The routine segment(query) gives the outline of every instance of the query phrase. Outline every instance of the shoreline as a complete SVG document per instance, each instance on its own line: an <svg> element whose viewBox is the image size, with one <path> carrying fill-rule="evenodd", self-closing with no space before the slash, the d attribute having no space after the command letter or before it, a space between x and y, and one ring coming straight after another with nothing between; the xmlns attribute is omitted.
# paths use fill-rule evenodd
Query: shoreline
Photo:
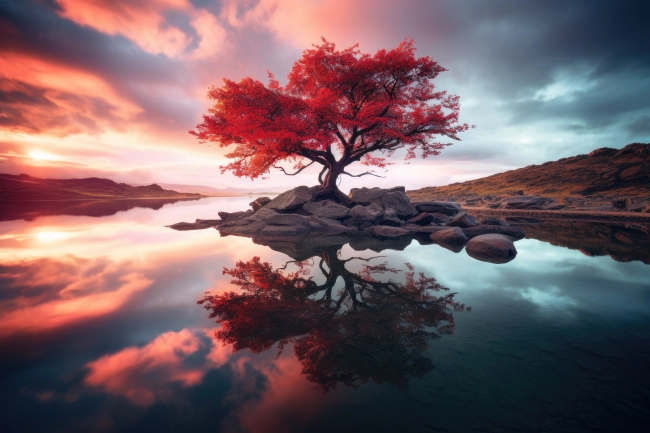
<svg viewBox="0 0 650 433"><path fill-rule="evenodd" d="M605 212L582 210L546 210L524 209L496 209L485 207L475 207L463 206L464 210L471 214L476 213L476 214L495 215L530 218L551 219L556 219L599 222L629 222L650 223L650 214L644 214L636 212Z"/></svg>

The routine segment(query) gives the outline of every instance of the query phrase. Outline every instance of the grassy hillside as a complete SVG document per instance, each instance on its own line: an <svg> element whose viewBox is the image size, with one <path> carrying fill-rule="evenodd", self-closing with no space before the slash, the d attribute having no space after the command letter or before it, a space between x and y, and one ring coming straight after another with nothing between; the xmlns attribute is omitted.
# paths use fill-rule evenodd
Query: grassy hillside
<svg viewBox="0 0 650 433"><path fill-rule="evenodd" d="M475 180L438 187L430 187L406 192L413 200L442 199L484 195L507 196L519 194L530 195L538 195L557 199L570 196L637 197L650 197L650 144L633 143L621 149L603 148L596 150L587 155L581 155L501 173Z"/></svg>
<svg viewBox="0 0 650 433"><path fill-rule="evenodd" d="M166 190L155 184L144 186L132 186L122 183L117 183L109 179L97 178L75 179L43 179L35 178L25 174L17 175L0 174L0 200L68 200L113 199L156 198L200 198L200 194L181 193L170 190Z"/></svg>

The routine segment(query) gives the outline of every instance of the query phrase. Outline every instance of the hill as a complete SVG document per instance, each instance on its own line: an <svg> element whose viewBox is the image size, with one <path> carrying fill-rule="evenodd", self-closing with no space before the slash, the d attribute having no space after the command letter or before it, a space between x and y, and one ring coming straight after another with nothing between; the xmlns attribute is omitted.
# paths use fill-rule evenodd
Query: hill
<svg viewBox="0 0 650 433"><path fill-rule="evenodd" d="M185 193L165 189L155 184L144 186L133 186L102 178L68 179L43 179L32 177L26 174L16 175L0 174L0 200L28 201L37 200L91 200L156 198L195 199L203 196L199 194Z"/></svg>
<svg viewBox="0 0 650 433"><path fill-rule="evenodd" d="M161 187L184 193L197 193L205 196L218 197L222 197L241 196L253 194L255 195L262 194L266 194L273 195L278 193L270 192L262 192L255 189L245 190L247 189L229 188L216 188L203 185L172 184L166 183L158 183Z"/></svg>
<svg viewBox="0 0 650 433"><path fill-rule="evenodd" d="M492 208L509 207L507 200L525 204L514 208L536 208L526 206L524 197L537 197L536 206L541 209L563 208L590 209L602 211L612 210L643 211L650 203L650 144L632 143L619 150L611 148L600 148L587 155L580 155L509 171L470 181L437 187L430 187L411 191L407 193L412 200L422 201L429 200L454 200L470 207L479 207L483 206Z"/></svg>

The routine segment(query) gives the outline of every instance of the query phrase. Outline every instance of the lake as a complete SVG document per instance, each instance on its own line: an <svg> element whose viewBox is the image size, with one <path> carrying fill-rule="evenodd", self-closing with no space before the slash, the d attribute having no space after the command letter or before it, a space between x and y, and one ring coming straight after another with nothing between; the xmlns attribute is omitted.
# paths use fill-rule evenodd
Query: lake
<svg viewBox="0 0 650 433"><path fill-rule="evenodd" d="M138 202L85 206L34 204L0 213L0 305L1 419L3 431L20 432L196 432L399 432L528 432L646 431L650 416L650 234L640 225L525 221L514 221L532 237L516 242L518 257L506 264L494 265L433 245L361 242L333 245L281 242L264 246L242 237L221 237L217 230L175 231L164 226L178 222L216 218L217 212L247 209L250 197L156 203Z"/></svg>

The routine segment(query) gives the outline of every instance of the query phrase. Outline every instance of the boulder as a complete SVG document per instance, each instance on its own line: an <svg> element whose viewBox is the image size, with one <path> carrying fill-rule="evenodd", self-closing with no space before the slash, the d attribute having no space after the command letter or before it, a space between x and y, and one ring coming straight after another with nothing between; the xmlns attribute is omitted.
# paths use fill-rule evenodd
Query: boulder
<svg viewBox="0 0 650 433"><path fill-rule="evenodd" d="M198 223L199 222L192 223L184 222L180 222L167 226L165 226L179 231L197 230L206 229L211 227L210 225Z"/></svg>
<svg viewBox="0 0 650 433"><path fill-rule="evenodd" d="M385 193L381 198L381 202L384 208L390 208L394 210L398 217L403 218L409 218L418 214L419 213L415 208L406 194L398 191Z"/></svg>
<svg viewBox="0 0 650 433"><path fill-rule="evenodd" d="M463 245L467 242L467 238L463 232L459 227L445 227L444 229L436 231L430 234L430 239L439 244L452 245Z"/></svg>
<svg viewBox="0 0 650 433"><path fill-rule="evenodd" d="M374 202L380 201L383 196L389 191L385 189L376 188L367 188L363 187L361 188L352 188L350 191L349 196L352 202L358 205L362 205L366 206Z"/></svg>
<svg viewBox="0 0 650 433"><path fill-rule="evenodd" d="M507 198L502 201L503 206L508 209L542 209L543 205L547 203L548 199L540 196L530 196L520 195L522 196L511 197Z"/></svg>
<svg viewBox="0 0 650 433"><path fill-rule="evenodd" d="M304 204L302 209L313 215L324 218L338 219L347 218L350 214L350 210L346 207L329 200L321 200L323 201L311 202Z"/></svg>
<svg viewBox="0 0 650 433"><path fill-rule="evenodd" d="M414 203L416 209L420 212L438 213L451 216L455 215L461 211L461 207L458 203L452 202L430 201L426 202L418 202Z"/></svg>
<svg viewBox="0 0 650 433"><path fill-rule="evenodd" d="M344 225L338 220L326 218L322 218L315 216L310 216L309 218L310 232L310 236L317 234L319 235L332 236L344 234L351 235L358 234L360 229Z"/></svg>
<svg viewBox="0 0 650 433"><path fill-rule="evenodd" d="M430 213L430 214L433 218L432 222L436 224L447 224L451 219L450 217L444 214L438 213Z"/></svg>
<svg viewBox="0 0 650 433"><path fill-rule="evenodd" d="M485 225L481 225L473 226L474 227L463 228L462 230L467 238L473 238L481 235L490 234L498 234L507 236L511 237L516 240L524 239L525 235L525 231L519 227L511 226L505 226Z"/></svg>
<svg viewBox="0 0 650 433"><path fill-rule="evenodd" d="M309 234L311 229L310 221L309 217L292 214L276 214L264 219L267 225L261 229L259 235L265 237L294 237L305 236Z"/></svg>
<svg viewBox="0 0 650 433"><path fill-rule="evenodd" d="M475 226L479 224L478 220L474 217L462 212L455 216L451 221L446 224L447 226L464 228L469 227Z"/></svg>
<svg viewBox="0 0 650 433"><path fill-rule="evenodd" d="M267 204L272 201L269 197L258 197L257 199L252 202L248 203L252 208L253 212L257 212L260 209Z"/></svg>
<svg viewBox="0 0 650 433"><path fill-rule="evenodd" d="M305 204L313 200L313 195L312 190L308 187L304 186L299 186L291 190L285 192L279 195L269 202L263 207L273 210L281 211L281 212L294 210L300 208Z"/></svg>
<svg viewBox="0 0 650 433"><path fill-rule="evenodd" d="M399 218L393 209L389 209L391 208L385 210L379 222L380 225L397 227L401 227L403 223Z"/></svg>
<svg viewBox="0 0 650 433"><path fill-rule="evenodd" d="M498 234L483 234L475 237L468 241L466 247L467 254L471 257L478 260L496 264L501 264L506 263L512 260L516 257L517 253L516 249L512 241L505 236Z"/></svg>
<svg viewBox="0 0 650 433"><path fill-rule="evenodd" d="M383 226L374 226L370 228L371 233L375 236L381 238L396 238L404 236L408 236L412 233L402 228L386 226Z"/></svg>
<svg viewBox="0 0 650 433"><path fill-rule="evenodd" d="M385 210L377 203L373 203L368 206L355 205L350 211L350 220L348 221L349 225L358 226L366 222L373 223L379 220L383 214Z"/></svg>
<svg viewBox="0 0 650 433"><path fill-rule="evenodd" d="M407 220L407 224L411 224L420 225L422 226L429 225L433 220L434 219L432 215L428 213L423 212L418 215Z"/></svg>
<svg viewBox="0 0 650 433"><path fill-rule="evenodd" d="M482 218L481 224L484 225L496 225L509 226L509 225L505 220L497 218L488 217L483 219Z"/></svg>

